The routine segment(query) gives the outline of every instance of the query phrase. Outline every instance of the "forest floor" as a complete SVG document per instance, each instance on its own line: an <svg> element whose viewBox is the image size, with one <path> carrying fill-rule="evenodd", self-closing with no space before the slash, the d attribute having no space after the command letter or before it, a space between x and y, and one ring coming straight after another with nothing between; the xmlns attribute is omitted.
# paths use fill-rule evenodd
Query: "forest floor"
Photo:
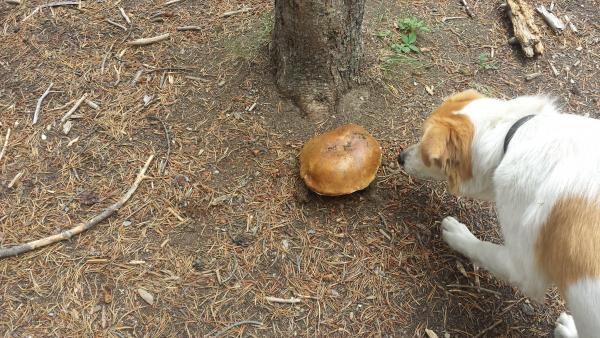
<svg viewBox="0 0 600 338"><path fill-rule="evenodd" d="M22 0L20 5L0 4L0 145L9 127L11 132L0 166L0 247L45 237L89 219L117 200L128 188L148 156L155 155L147 176L129 202L113 216L78 237L0 262L0 332L7 337L157 337L226 335L231 337L360 336L426 337L426 329L442 337L550 337L555 319L564 305L555 291L548 292L545 304L537 304L449 249L439 238L440 220L451 214L468 225L479 238L500 241L493 205L449 195L444 186L411 179L400 170L395 160L400 150L418 139L422 121L445 96L472 87L487 95L503 98L539 93L552 95L563 110L596 117L600 107L600 2L592 0L556 2L555 13L569 16L580 31L554 34L537 15L546 53L537 59L525 59L518 48L507 44L511 29L499 1L469 1L475 17L469 19L459 1L367 1L364 29L365 55L360 85L345 110L316 122L304 118L278 94L273 84L268 54L273 2L265 0L180 1L165 5L165 0L84 1L79 5L36 9L44 1ZM376 182L367 190L339 198L326 198L306 193L298 177L298 153L306 139L349 121L362 125L380 141L385 155ZM416 43L423 53L395 54L390 46L401 39L393 23L412 16L422 20L431 30L419 34ZM141 47L127 46L127 41L169 33L168 40ZM60 118L86 93L88 100L73 114L66 132ZM31 123L37 101L52 82L36 124ZM265 297L298 298L295 304L272 303ZM540 76L527 82L526 75L539 72ZM176 28L191 25L199 29L183 31Z"/></svg>

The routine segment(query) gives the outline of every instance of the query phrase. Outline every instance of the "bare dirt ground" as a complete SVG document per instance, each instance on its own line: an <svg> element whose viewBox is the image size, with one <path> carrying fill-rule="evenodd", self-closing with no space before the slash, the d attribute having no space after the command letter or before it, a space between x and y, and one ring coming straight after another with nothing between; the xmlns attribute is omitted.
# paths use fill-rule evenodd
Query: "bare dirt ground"
<svg viewBox="0 0 600 338"><path fill-rule="evenodd" d="M0 245L7 246L50 235L93 217L123 194L149 155L156 154L146 179L128 204L106 221L80 236L24 255L0 261L0 331L7 337L143 337L224 335L233 337L358 336L424 337L426 328L444 337L548 337L563 303L554 291L549 293L545 305L534 304L514 289L473 266L444 245L439 236L439 220L453 214L484 239L498 241L493 205L450 196L441 185L412 180L400 171L394 160L400 149L418 139L421 121L443 97L462 89L475 88L489 95L508 98L518 95L540 93L552 95L565 110L599 117L600 4L596 1L555 1L558 14L569 15L581 33L553 34L538 17L547 53L538 59L525 60L518 48L506 44L510 27L498 1L469 1L477 17L468 19L458 1L368 1L364 27L365 59L360 87L342 106L344 111L319 121L308 121L278 95L272 84L268 56L272 1L180 1L166 6L164 1L83 1L81 6L48 7L32 13L43 1L22 0L20 5L0 4L0 134L2 145L8 127L12 132L0 165ZM385 159L376 182L368 190L340 198L323 198L305 193L298 179L297 154L308 137L349 121L362 124L383 144ZM417 44L424 53L390 62L390 45L398 36L393 26L397 18L417 16L432 29L418 37ZM59 120L83 94L99 106L97 110L85 102L73 116L71 129L66 136ZM169 40L143 47L128 47L125 42L169 32ZM31 125L36 102L52 82L54 87L45 99L38 123ZM270 303L264 297L298 298L297 304ZM138 290L143 289L153 296L152 305L142 299ZM222 13L247 7L251 10L224 17ZM528 82L524 75L538 72L542 75ZM176 27L195 25L198 30L180 31ZM127 23L118 8L123 8L131 23ZM9 189L8 184L21 172L21 176ZM379 39L385 29L393 33Z"/></svg>

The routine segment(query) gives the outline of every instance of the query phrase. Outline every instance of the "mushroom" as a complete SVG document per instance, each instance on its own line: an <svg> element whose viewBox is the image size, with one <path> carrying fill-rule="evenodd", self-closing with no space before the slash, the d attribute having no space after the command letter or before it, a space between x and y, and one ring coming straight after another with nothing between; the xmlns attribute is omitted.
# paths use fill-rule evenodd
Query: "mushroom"
<svg viewBox="0 0 600 338"><path fill-rule="evenodd" d="M309 189L320 195L335 196L349 194L366 188L374 179L381 162L382 151L378 142L362 127L354 124L347 124L323 134L316 136L305 143L300 154L300 174Z"/></svg>

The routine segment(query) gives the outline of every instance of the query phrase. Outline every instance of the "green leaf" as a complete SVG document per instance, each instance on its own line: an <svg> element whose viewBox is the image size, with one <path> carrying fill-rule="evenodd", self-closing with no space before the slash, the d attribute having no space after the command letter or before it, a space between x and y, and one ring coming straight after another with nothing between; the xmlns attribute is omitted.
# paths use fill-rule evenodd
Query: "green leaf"
<svg viewBox="0 0 600 338"><path fill-rule="evenodd" d="M414 44L416 40L416 34L415 32L411 32L408 37L408 43L410 44Z"/></svg>
<svg viewBox="0 0 600 338"><path fill-rule="evenodd" d="M408 44L410 43L409 41L409 37L406 35L402 34L401 39L404 44Z"/></svg>
<svg viewBox="0 0 600 338"><path fill-rule="evenodd" d="M409 45L409 48L413 51L419 53L420 51L420 49L414 45Z"/></svg>
<svg viewBox="0 0 600 338"><path fill-rule="evenodd" d="M403 45L401 49L401 51L405 53L409 53L411 50L408 46L404 45Z"/></svg>
<svg viewBox="0 0 600 338"><path fill-rule="evenodd" d="M394 43L390 45L390 48L396 52L401 52L402 45L401 45L397 43Z"/></svg>
<svg viewBox="0 0 600 338"><path fill-rule="evenodd" d="M390 35L391 35L392 32L389 30L382 30L384 31L377 32L375 35L380 38L384 38Z"/></svg>

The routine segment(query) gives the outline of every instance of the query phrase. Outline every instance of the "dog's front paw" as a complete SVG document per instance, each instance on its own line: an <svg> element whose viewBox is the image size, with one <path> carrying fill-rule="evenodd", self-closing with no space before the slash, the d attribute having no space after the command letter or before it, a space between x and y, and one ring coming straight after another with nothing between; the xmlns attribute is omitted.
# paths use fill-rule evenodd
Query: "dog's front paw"
<svg viewBox="0 0 600 338"><path fill-rule="evenodd" d="M453 217L446 217L442 222L442 236L444 240L451 248L464 254L466 253L466 246L473 243L479 241L469 230L465 225L459 222Z"/></svg>
<svg viewBox="0 0 600 338"><path fill-rule="evenodd" d="M567 314L564 311L559 317L556 322L556 326L554 332L554 338L578 338L577 330L575 326L575 323L572 316Z"/></svg>

